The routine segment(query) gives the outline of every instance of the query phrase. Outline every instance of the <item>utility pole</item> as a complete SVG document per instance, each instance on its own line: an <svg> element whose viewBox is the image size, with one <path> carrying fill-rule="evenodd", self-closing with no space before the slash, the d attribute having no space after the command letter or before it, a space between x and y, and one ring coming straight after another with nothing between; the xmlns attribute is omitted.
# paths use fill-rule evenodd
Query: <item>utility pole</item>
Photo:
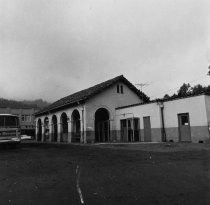
<svg viewBox="0 0 210 205"><path fill-rule="evenodd" d="M139 86L140 86L140 89L142 97L142 103L143 101L143 91L142 90L144 89L142 88L151 84L147 82L145 83L139 83L134 85Z"/></svg>

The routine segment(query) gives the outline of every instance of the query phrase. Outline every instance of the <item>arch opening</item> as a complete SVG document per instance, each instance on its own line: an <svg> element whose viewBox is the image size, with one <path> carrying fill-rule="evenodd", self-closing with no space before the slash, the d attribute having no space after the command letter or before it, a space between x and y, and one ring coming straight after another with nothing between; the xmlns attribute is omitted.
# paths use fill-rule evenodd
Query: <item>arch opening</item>
<svg viewBox="0 0 210 205"><path fill-rule="evenodd" d="M72 119L72 142L80 142L81 140L81 124L80 115L78 110L74 110L72 114L71 121Z"/></svg>
<svg viewBox="0 0 210 205"><path fill-rule="evenodd" d="M37 141L41 141L42 139L42 123L40 118L39 117L37 124L37 130L38 128L37 135Z"/></svg>
<svg viewBox="0 0 210 205"><path fill-rule="evenodd" d="M107 109L103 108L99 108L95 113L95 142L109 142L110 140L110 124L109 113Z"/></svg>
<svg viewBox="0 0 210 205"><path fill-rule="evenodd" d="M62 113L61 118L61 135L60 142L68 142L68 118L66 113L64 113L66 112Z"/></svg>
<svg viewBox="0 0 210 205"><path fill-rule="evenodd" d="M57 119L56 115L53 115L52 120L52 142L57 142L58 134L58 130Z"/></svg>

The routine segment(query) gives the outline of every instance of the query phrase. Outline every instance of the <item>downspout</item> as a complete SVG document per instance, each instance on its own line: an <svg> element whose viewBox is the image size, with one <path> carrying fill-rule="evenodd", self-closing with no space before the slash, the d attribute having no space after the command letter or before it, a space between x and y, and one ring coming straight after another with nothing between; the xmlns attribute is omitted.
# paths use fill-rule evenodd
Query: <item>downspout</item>
<svg viewBox="0 0 210 205"><path fill-rule="evenodd" d="M164 115L164 106L159 108L161 108L161 112L162 126L162 141L165 142L166 142L166 133L165 128Z"/></svg>
<svg viewBox="0 0 210 205"><path fill-rule="evenodd" d="M164 114L164 105L162 100L158 100L157 103L158 104L160 108L161 118L161 126L162 124L161 130L162 138L162 142L166 142L166 133L165 129Z"/></svg>

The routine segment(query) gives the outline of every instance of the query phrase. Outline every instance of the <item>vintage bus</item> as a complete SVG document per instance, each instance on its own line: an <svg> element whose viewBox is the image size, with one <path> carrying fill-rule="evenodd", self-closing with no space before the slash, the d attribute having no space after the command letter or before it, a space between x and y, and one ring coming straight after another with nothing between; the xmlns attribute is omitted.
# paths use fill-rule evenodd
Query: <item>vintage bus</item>
<svg viewBox="0 0 210 205"><path fill-rule="evenodd" d="M10 114L0 114L0 144L11 144L15 145L20 143L21 142L20 131L20 127L19 120L18 116Z"/></svg>

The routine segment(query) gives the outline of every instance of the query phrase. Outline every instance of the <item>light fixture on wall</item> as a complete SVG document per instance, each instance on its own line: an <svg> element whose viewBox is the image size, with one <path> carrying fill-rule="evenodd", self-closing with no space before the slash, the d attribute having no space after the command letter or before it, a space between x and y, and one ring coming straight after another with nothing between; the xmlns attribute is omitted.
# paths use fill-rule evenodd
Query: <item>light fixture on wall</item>
<svg viewBox="0 0 210 205"><path fill-rule="evenodd" d="M162 100L160 99L155 100L157 101L157 106L158 104L160 108L164 108L164 105Z"/></svg>

